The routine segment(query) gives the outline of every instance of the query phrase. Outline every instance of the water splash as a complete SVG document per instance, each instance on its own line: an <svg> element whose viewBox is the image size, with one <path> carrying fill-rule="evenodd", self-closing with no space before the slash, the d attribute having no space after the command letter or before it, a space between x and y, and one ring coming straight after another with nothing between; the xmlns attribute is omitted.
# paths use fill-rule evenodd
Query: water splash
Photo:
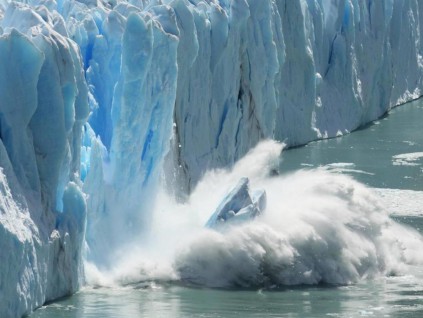
<svg viewBox="0 0 423 318"><path fill-rule="evenodd" d="M348 284L379 275L393 275L405 273L409 264L422 264L423 260L419 253L423 246L423 238L415 231L398 224L389 218L390 211L384 206L383 201L377 193L348 176L335 173L326 169L302 170L286 175L275 175L283 145L272 141L264 141L252 150L231 169L208 171L185 204L178 203L163 192L158 196L150 238L141 244L137 243L123 251L117 259L115 267L106 273L97 272L90 264L87 269L89 283L102 285L127 284L150 281L175 281L210 287L258 287L323 283L336 284ZM268 198L267 208L264 214L253 221L240 226L229 227L223 233L204 228L205 223L223 197L242 177L249 177L252 188L262 188L266 190Z"/></svg>

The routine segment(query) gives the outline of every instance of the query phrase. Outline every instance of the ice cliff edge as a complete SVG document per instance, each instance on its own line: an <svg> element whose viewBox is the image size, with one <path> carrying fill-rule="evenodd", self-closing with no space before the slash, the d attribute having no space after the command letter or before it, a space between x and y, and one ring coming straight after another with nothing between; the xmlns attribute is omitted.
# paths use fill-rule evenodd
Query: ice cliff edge
<svg viewBox="0 0 423 318"><path fill-rule="evenodd" d="M86 85L78 46L65 35L55 30L54 24L44 21L43 17L28 6L17 3L10 3L1 22L3 33L0 38L0 148L0 317L17 317L29 312L45 302L78 291L82 278L82 248L85 234L86 204L79 179L79 157L83 124L89 113ZM47 18L51 17L47 10L40 10Z"/></svg>

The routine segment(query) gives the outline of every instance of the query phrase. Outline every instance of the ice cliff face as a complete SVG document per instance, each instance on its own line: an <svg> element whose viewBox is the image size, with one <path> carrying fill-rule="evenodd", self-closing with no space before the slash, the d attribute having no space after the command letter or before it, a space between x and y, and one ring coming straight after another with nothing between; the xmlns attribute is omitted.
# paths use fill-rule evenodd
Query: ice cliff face
<svg viewBox="0 0 423 318"><path fill-rule="evenodd" d="M0 38L0 150L0 260L0 317L20 316L45 302L73 292L79 288L81 277L81 248L84 238L86 218L86 206L79 179L79 158L82 127L88 115L87 88L77 45L69 39L65 29L61 28L63 21L57 13L51 13L44 7L35 8L11 2L3 13L1 22L2 34Z"/></svg>
<svg viewBox="0 0 423 318"><path fill-rule="evenodd" d="M181 32L178 58L179 74L175 112L177 155L187 186L194 185L205 167L223 166L234 162L259 140L266 137L284 140L290 145L298 145L316 138L335 136L350 131L382 114L390 107L420 95L422 68L421 60L420 19L423 5L416 1L220 1L220 7L211 2L209 7L201 2L194 7L189 5L176 10ZM192 56L185 56L187 51L194 52Z"/></svg>
<svg viewBox="0 0 423 318"><path fill-rule="evenodd" d="M49 300L74 291L78 288L82 246L87 212L87 258L105 267L122 244L148 232L149 212L153 207L155 190L164 172L168 181L177 192L188 193L207 169L231 165L261 139L272 138L285 141L289 145L298 145L314 139L335 136L352 130L380 116L393 106L421 95L423 69L422 54L423 4L417 0L400 1L344 0L150 0L116 1L30 0L23 3L0 0L0 157L2 171L0 178L0 260L9 259L0 265L0 316L18 316Z"/></svg>

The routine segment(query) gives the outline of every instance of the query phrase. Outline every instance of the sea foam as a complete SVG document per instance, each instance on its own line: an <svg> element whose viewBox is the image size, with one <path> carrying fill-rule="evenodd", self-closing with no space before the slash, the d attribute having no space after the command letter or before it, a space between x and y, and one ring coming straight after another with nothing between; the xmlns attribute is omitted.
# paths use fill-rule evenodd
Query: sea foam
<svg viewBox="0 0 423 318"><path fill-rule="evenodd" d="M302 170L287 175L275 175L283 145L272 141L264 141L252 150L231 169L210 171L205 175L186 203L177 203L163 192L156 203L150 238L142 242L136 242L116 256L116 265L108 273L88 270L88 282L101 285L118 284L135 284L148 281L175 281L201 286L225 288L241 287L246 288L326 283L331 284L349 284L380 275L399 275L406 272L407 264L420 264L423 260L418 258L418 250L423 247L423 239L417 232L394 222L389 216L392 211L385 207L379 194L348 176L322 169ZM247 176L253 186L265 189L268 196L268 203L265 212L251 222L226 228L220 232L204 228L205 222L224 196L239 179Z"/></svg>

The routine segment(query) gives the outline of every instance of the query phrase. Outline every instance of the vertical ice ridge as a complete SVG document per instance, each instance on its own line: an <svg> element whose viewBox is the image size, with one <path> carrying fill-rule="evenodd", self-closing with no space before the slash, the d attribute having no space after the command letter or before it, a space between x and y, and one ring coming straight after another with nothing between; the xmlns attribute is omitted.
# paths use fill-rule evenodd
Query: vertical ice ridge
<svg viewBox="0 0 423 318"><path fill-rule="evenodd" d="M88 243L90 250L89 259L107 266L120 246L143 235L148 228L149 216L148 212L154 202L152 194L155 190L161 175L161 168L163 159L168 150L172 130L173 114L176 91L177 64L176 64L178 40L176 36L166 32L163 26L166 22L166 30L175 30L176 24L173 13L168 15L168 8L162 7L162 17L153 20L149 14L131 12L123 25L122 48L122 60L119 78L115 85L111 113L113 132L108 157L101 170L90 170L87 177L95 182L84 188L90 196L89 202L91 217L88 222ZM102 173L94 177L89 176L93 173ZM99 190L98 184L105 183ZM121 206L126 206L123 214Z"/></svg>
<svg viewBox="0 0 423 318"><path fill-rule="evenodd" d="M1 160L2 174L1 183L3 203L1 207L0 234L0 258L9 262L3 262L1 270L1 291L0 316L9 317L20 316L41 305L46 301L73 293L79 288L81 282L82 260L82 242L84 238L85 200L79 185L69 181L79 179L80 130L88 115L87 91L78 47L66 37L66 32L58 26L59 20L55 19L55 15L42 6L36 8L20 3L11 3L6 9L6 17L0 20L0 24L3 31L0 37L0 55L3 62L0 68L0 115Z"/></svg>

